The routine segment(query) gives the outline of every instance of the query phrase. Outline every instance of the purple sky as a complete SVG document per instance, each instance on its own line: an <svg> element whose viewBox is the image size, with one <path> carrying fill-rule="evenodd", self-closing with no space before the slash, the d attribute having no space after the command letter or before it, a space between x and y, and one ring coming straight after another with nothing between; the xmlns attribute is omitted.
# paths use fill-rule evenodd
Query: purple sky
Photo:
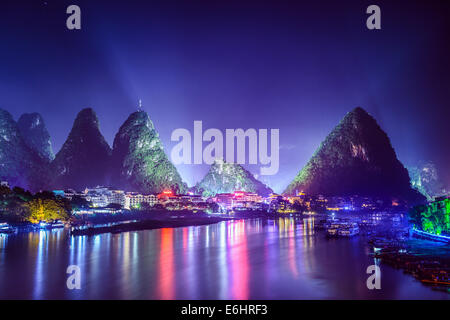
<svg viewBox="0 0 450 320"><path fill-rule="evenodd" d="M449 3L444 1L377 1L382 13L382 30L370 31L365 27L366 9L373 2L357 1L273 1L158 1L48 1L5 1L0 7L0 35L2 42L0 53L0 107L10 111L16 119L24 112L38 112L42 114L52 137L54 150L58 151L66 138L78 111L85 107L93 107L99 116L102 133L111 145L116 132L141 99L161 136L167 155L175 144L170 141L171 132L177 128L193 129L193 120L202 120L204 128L280 128L280 169L278 175L262 178L279 193L301 169L325 137L346 113L357 106L361 106L374 116L389 136L400 160L407 165L423 160L432 160L450 185L450 150L446 147L450 132L448 128L450 87ZM82 31L70 31L65 28L66 6L77 3L82 9ZM182 178L191 185L202 178L208 166L179 165ZM248 167L256 174L256 168Z"/></svg>

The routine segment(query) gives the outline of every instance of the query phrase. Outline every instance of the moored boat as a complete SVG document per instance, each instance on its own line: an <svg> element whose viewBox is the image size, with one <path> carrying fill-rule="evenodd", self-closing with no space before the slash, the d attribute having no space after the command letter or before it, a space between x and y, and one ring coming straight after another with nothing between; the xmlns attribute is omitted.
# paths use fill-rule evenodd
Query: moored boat
<svg viewBox="0 0 450 320"><path fill-rule="evenodd" d="M64 228L65 226L65 224L60 220L55 220L50 223L51 228Z"/></svg>
<svg viewBox="0 0 450 320"><path fill-rule="evenodd" d="M14 233L15 231L15 229L7 223L0 223L0 233L7 234Z"/></svg>
<svg viewBox="0 0 450 320"><path fill-rule="evenodd" d="M359 228L357 224L355 223L348 223L350 224L343 225L338 231L339 236L350 237L359 234Z"/></svg>
<svg viewBox="0 0 450 320"><path fill-rule="evenodd" d="M329 223L326 227L326 232L328 237L337 237L339 234L339 228L340 228L342 224L338 222L331 222L333 223Z"/></svg>
<svg viewBox="0 0 450 320"><path fill-rule="evenodd" d="M329 237L337 237L338 235L338 229L336 228L330 228L332 227L329 228L326 230L328 238Z"/></svg>
<svg viewBox="0 0 450 320"><path fill-rule="evenodd" d="M350 237L359 234L359 228L357 223L351 222L334 222L330 224L329 225L326 230L327 234L327 236L332 237Z"/></svg>
<svg viewBox="0 0 450 320"><path fill-rule="evenodd" d="M54 220L52 221L47 222L45 221L41 221L37 224L37 228L40 229L45 229L47 230L51 229L64 228L65 226L65 225L62 221L58 220Z"/></svg>

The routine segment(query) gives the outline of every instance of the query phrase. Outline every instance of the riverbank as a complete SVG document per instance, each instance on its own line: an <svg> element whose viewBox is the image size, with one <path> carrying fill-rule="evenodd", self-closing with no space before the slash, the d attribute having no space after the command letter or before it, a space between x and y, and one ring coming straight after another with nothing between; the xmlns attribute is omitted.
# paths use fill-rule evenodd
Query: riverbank
<svg viewBox="0 0 450 320"><path fill-rule="evenodd" d="M94 226L79 228L75 228L71 229L71 234L75 236L82 235L88 235L90 236L105 233L115 233L155 229L166 228L172 228L192 226L197 226L217 223L223 221L233 219L229 217L184 217L182 218L152 219L148 219L140 221L125 221L111 225L105 226Z"/></svg>
<svg viewBox="0 0 450 320"><path fill-rule="evenodd" d="M424 284L432 286L437 289L450 293L450 246L441 242L434 242L429 240L415 239L411 239L404 241L386 241L382 243L375 241L370 243L374 251L374 257L391 266L413 276Z"/></svg>
<svg viewBox="0 0 450 320"><path fill-rule="evenodd" d="M19 222L8 224L11 228L11 234L47 230L66 227L72 235L93 235L107 233L114 233L165 228L171 228L206 225L228 220L264 218L266 219L284 217L303 216L302 213L281 214L277 213L269 213L265 211L257 210L240 211L232 213L207 213L202 211L192 210L158 210L140 211L137 210L114 214L99 213L92 215L75 215L68 221L62 222L58 221L57 226L52 224L33 224L29 222Z"/></svg>
<svg viewBox="0 0 450 320"><path fill-rule="evenodd" d="M223 221L241 219L262 218L279 217L280 215L269 214L264 212L253 211L228 214L209 214L202 212L194 212L186 210L184 211L167 211L144 213L137 212L124 215L108 216L99 216L79 219L71 225L71 235L77 236L80 235L94 235L106 233L115 233L166 228L172 228L204 225L217 223Z"/></svg>

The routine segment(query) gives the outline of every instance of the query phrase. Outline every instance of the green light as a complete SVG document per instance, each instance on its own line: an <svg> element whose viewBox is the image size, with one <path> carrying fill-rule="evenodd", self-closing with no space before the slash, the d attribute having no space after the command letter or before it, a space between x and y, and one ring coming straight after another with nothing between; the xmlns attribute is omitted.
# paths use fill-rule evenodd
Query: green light
<svg viewBox="0 0 450 320"><path fill-rule="evenodd" d="M437 200L431 203L427 206L418 206L413 208L410 212L410 217L413 223L426 232L438 235L440 235L443 233L450 234L450 198L446 198Z"/></svg>

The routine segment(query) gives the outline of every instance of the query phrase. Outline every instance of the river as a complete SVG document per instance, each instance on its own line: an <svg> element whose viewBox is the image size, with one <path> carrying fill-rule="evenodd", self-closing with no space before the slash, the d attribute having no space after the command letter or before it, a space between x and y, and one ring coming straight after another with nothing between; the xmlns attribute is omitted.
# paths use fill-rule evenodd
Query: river
<svg viewBox="0 0 450 320"><path fill-rule="evenodd" d="M226 221L211 225L179 228L170 228L91 236L70 236L66 230L43 231L0 236L0 299L7 299L450 299L450 294L432 290L400 270L381 264L381 289L369 290L366 285L368 266L378 263L369 254L369 249L363 236L357 236L350 239L327 239L322 231L314 231L314 217L302 218L259 219ZM66 283L68 276L66 272L69 265L79 266L81 281L81 289L68 290Z"/></svg>

